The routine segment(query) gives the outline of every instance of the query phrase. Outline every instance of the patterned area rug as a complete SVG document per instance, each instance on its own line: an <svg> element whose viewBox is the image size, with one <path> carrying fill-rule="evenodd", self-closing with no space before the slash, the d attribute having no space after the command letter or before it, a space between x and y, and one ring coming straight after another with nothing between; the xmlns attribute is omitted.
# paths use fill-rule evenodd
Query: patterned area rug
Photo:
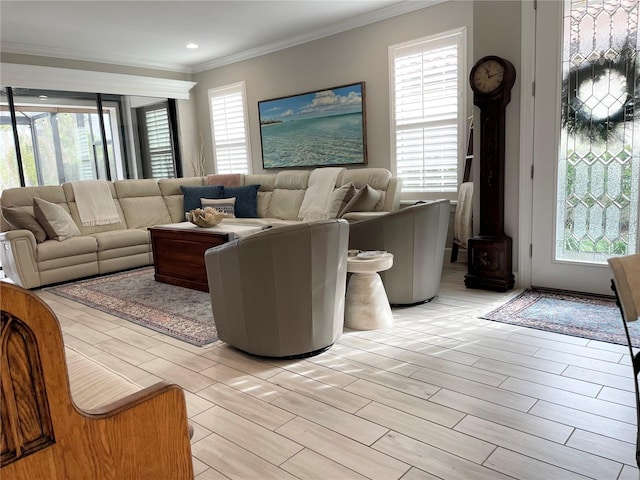
<svg viewBox="0 0 640 480"><path fill-rule="evenodd" d="M579 337L611 343L626 345L627 342L620 312L615 300L602 297L581 296L568 293L541 289L528 289L502 306L482 316L481 318ZM640 322L628 324L633 346L640 347Z"/></svg>
<svg viewBox="0 0 640 480"><path fill-rule="evenodd" d="M170 285L154 281L154 267L143 268L52 287L45 289L48 291L118 317L199 346L207 345L217 340L217 334L208 293Z"/></svg>

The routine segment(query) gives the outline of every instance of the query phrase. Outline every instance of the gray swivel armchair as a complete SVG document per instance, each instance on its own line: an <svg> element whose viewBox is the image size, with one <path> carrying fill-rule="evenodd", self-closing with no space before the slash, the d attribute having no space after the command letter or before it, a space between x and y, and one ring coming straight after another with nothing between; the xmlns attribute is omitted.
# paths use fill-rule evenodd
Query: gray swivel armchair
<svg viewBox="0 0 640 480"><path fill-rule="evenodd" d="M382 250L394 254L392 269L380 273L390 304L395 305L408 305L420 303L430 300L438 293L440 283L450 212L450 200L439 200L431 202L416 204L385 215L350 223L349 248L363 250Z"/></svg>
<svg viewBox="0 0 640 480"><path fill-rule="evenodd" d="M292 357L312 355L327 349L339 338L343 330L347 253L349 225L345 220L329 220L274 228L206 250L205 258L212 308L219 338L232 346L251 354L272 357Z"/></svg>

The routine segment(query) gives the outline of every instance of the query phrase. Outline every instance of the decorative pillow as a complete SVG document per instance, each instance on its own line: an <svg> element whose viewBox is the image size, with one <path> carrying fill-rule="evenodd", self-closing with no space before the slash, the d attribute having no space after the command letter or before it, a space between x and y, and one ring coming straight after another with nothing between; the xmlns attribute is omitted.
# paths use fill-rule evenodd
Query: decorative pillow
<svg viewBox="0 0 640 480"><path fill-rule="evenodd" d="M379 201L382 195L380 192L372 188L366 184L363 188L359 189L348 203L339 214L340 217L345 214L351 212L365 212L372 211Z"/></svg>
<svg viewBox="0 0 640 480"><path fill-rule="evenodd" d="M70 215L62 206L34 197L33 201L33 205L35 217L45 231L48 238L60 241L76 236L80 236L81 233Z"/></svg>
<svg viewBox="0 0 640 480"><path fill-rule="evenodd" d="M352 199L356 192L355 186L351 182L333 190L326 201L325 208L323 212L308 211L303 215L302 220L305 222L309 222L329 219L338 218L338 214L348 203Z"/></svg>
<svg viewBox="0 0 640 480"><path fill-rule="evenodd" d="M231 217L235 218L235 209L236 197L231 198L215 199L211 199L201 198L202 208L209 206L215 208L215 209L224 213Z"/></svg>
<svg viewBox="0 0 640 480"><path fill-rule="evenodd" d="M353 183L349 182L333 191L329 198L327 210L328 219L338 218L341 213L355 195L357 191Z"/></svg>
<svg viewBox="0 0 640 480"><path fill-rule="evenodd" d="M257 193L260 185L246 185L248 186L232 187L224 187L222 198L236 198L235 209L235 216L241 218L257 218Z"/></svg>
<svg viewBox="0 0 640 480"><path fill-rule="evenodd" d="M201 186L193 186L181 185L180 188L183 193L184 199L184 213L198 208L202 208L201 198L218 199L223 198L223 188L221 185Z"/></svg>
<svg viewBox="0 0 640 480"><path fill-rule="evenodd" d="M43 243L47 238L47 234L34 216L24 209L17 207L2 207L2 215L10 226L14 229L25 229L31 231L33 234L37 243Z"/></svg>

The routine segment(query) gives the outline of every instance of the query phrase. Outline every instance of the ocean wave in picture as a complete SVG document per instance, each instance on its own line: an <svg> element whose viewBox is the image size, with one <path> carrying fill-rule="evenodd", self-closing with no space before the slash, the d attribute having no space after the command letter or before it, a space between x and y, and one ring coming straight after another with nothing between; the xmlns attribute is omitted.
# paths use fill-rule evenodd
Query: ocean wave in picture
<svg viewBox="0 0 640 480"><path fill-rule="evenodd" d="M354 164L363 163L363 132L360 112L338 116L314 118L277 123L262 126L263 154L264 168L342 164Z"/></svg>

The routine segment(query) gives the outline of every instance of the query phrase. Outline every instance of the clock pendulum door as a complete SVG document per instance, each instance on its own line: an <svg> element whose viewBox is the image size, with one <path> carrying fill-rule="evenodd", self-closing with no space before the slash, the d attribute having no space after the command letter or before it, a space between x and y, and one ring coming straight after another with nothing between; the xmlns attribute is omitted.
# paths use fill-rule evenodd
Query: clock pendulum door
<svg viewBox="0 0 640 480"><path fill-rule="evenodd" d="M480 137L480 189L479 198L480 228L479 235L468 241L468 272L465 276L466 287L505 291L514 287L514 276L512 272L512 239L504 233L504 192L505 170L505 109L510 100L510 92L515 80L515 70L510 61L490 55L479 60L471 70L470 81L474 94L474 102L480 109L479 133Z"/></svg>

